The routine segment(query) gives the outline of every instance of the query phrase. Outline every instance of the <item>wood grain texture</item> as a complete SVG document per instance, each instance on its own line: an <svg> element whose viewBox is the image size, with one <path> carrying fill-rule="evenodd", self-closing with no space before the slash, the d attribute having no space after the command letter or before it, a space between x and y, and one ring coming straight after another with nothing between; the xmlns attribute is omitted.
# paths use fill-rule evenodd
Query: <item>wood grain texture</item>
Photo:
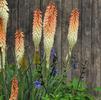
<svg viewBox="0 0 101 100"><path fill-rule="evenodd" d="M54 47L55 47L58 58L58 64L57 66L60 72L62 72L64 68L63 67L63 63L67 53L68 46L67 41L68 27L69 17L72 9L74 8L78 8L80 12L80 23L78 35L78 41L73 51L73 55L72 55L75 59L77 63L77 67L76 69L72 69L69 73L68 71L68 75L70 79L74 77L75 76L79 76L80 74L81 68L82 62L83 64L86 60L87 62L86 68L87 67L84 77L84 80L86 80L88 84L89 88L91 88L97 86L101 86L101 27L101 0L51 0L51 1L55 2L56 5L58 9L58 19L56 32L55 39ZM10 11L10 16L8 26L7 41L8 53L7 58L8 56L8 61L9 63L13 63L14 61L14 34L17 28L21 28L22 32L23 30L25 34L25 47L26 51L25 53L31 58L33 55L34 49L34 45L32 41L32 26L33 12L36 8L40 8L41 9L43 13L42 12L43 16L46 8L46 7L50 1L50 0L8 0L9 7ZM43 43L42 42L41 45L41 49L43 45Z"/></svg>

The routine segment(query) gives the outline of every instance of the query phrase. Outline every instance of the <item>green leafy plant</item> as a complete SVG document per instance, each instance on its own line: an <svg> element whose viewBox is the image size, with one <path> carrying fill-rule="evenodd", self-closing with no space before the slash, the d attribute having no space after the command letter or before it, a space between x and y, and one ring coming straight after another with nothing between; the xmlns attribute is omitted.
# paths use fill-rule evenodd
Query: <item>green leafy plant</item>
<svg viewBox="0 0 101 100"><path fill-rule="evenodd" d="M59 87L57 86L55 91L51 91L50 93L52 94L46 95L48 94L45 95L44 100L46 100L48 98L50 100L52 97L52 100L95 100L93 96L90 95L87 88L85 83L84 82L80 82L78 86L78 81L80 80L76 79L73 79L71 82L67 83L67 84L62 81L62 83L59 83L62 85Z"/></svg>
<svg viewBox="0 0 101 100"><path fill-rule="evenodd" d="M56 67L56 62L57 64L56 56L53 64L52 64L50 68L50 72L46 75L48 75L48 77L45 77L45 63L44 59L43 62L39 65L37 65L33 68L32 69L31 65L30 63L28 69L25 70L17 69L18 68L14 65L6 65L4 73L3 70L0 74L0 100L8 100L10 96L11 92L11 84L13 76L15 76L16 74L19 83L18 98L18 100L29 100L27 99L34 100L41 100L39 99L46 100L95 100L93 96L89 94L89 89L87 87L85 82L80 80L81 79L75 78L69 82L68 83L67 78L65 74L66 74L65 72L61 74L58 71ZM2 76L5 75L5 78Z"/></svg>
<svg viewBox="0 0 101 100"><path fill-rule="evenodd" d="M101 92L101 87L97 87L93 90L100 92Z"/></svg>

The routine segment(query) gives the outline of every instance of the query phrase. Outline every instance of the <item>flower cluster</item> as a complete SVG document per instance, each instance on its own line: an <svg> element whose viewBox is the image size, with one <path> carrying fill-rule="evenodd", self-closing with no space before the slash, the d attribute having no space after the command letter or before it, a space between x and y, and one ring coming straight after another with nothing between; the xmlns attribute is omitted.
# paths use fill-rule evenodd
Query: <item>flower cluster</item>
<svg viewBox="0 0 101 100"><path fill-rule="evenodd" d="M17 100L18 98L18 81L16 77L14 77L12 81L11 91L11 95L9 100Z"/></svg>
<svg viewBox="0 0 101 100"><path fill-rule="evenodd" d="M50 60L50 56L51 50L53 46L54 41L54 37L56 29L57 17L57 9L54 3L49 3L49 5L47 6L44 18L44 24L43 29L44 33L43 31L44 37L44 48L46 56L46 63L47 63L46 67L49 68Z"/></svg>
<svg viewBox="0 0 101 100"><path fill-rule="evenodd" d="M75 45L77 41L78 34L79 22L79 13L78 9L73 9L71 13L70 19L69 22L69 26L67 40L68 38L69 47L69 51L66 58L67 60L70 55L71 57L71 54L72 50Z"/></svg>
<svg viewBox="0 0 101 100"><path fill-rule="evenodd" d="M43 30L44 44L44 48L46 56L46 67L49 68L50 60L50 56L51 50L53 46L54 41L54 37L56 29L57 15L57 11L56 7L54 3L49 3L49 4L46 9L43 23ZM36 61L40 59L38 52L39 54L39 45L41 40L42 34L42 18L41 11L38 9L37 8L34 12L33 27L33 32L32 32L34 44L35 46L35 48L34 61L36 65L36 62L40 63L38 62L40 61Z"/></svg>
<svg viewBox="0 0 101 100"><path fill-rule="evenodd" d="M8 12L9 10L7 5L8 5L7 1L5 0L0 0L0 17L3 21L3 25L4 33L6 33L7 28L6 30L8 21L9 16Z"/></svg>
<svg viewBox="0 0 101 100"><path fill-rule="evenodd" d="M34 44L35 45L35 49L36 51L39 50L39 45L41 40L42 32L42 17L40 9L36 9L34 12L33 17L34 15L33 22L33 32L32 32Z"/></svg>
<svg viewBox="0 0 101 100"><path fill-rule="evenodd" d="M4 68L5 64L6 48L6 37L7 25L9 16L8 12L9 10L7 5L8 5L6 0L0 0L0 56L2 55L2 57L1 57L0 58L2 58L2 62L0 60L0 69L3 68Z"/></svg>
<svg viewBox="0 0 101 100"><path fill-rule="evenodd" d="M16 61L19 69L21 67L20 65L22 58L23 60L24 52L24 37L23 32L22 32L18 30L17 30L15 34L15 49Z"/></svg>

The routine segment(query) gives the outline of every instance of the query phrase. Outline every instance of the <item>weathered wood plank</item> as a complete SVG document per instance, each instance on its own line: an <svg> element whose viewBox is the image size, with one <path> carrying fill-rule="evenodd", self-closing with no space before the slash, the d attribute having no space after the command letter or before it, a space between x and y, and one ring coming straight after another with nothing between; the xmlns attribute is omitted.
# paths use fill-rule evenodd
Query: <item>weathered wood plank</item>
<svg viewBox="0 0 101 100"><path fill-rule="evenodd" d="M98 15L99 17L98 18L99 29L98 30L99 30L99 41L100 41L100 43L101 43L101 34L100 33L101 33L101 0L98 0ZM100 71L101 71L101 44L99 45L100 46ZM100 79L99 80L101 80L101 74L100 74ZM101 86L101 82L100 82L100 86ZM101 72L100 72L101 73Z"/></svg>
<svg viewBox="0 0 101 100"><path fill-rule="evenodd" d="M62 71L61 60L62 62L61 55L61 51L62 53L61 48L62 44L60 43L62 43L61 38L62 34L61 33L61 17L62 19L61 15L62 11L61 10L61 1L63 0L55 0L55 1L57 8L57 13L58 11L57 18L57 24L56 31L55 40L55 44L54 45L57 52L58 62L57 66L60 72Z"/></svg>
<svg viewBox="0 0 101 100"><path fill-rule="evenodd" d="M92 25L91 21L92 19L91 20L92 11L91 13L92 5L92 1L90 0L84 0L86 1L82 1L82 17L81 15L82 19L81 21L82 33L82 52L81 57L82 55L81 59L82 57L82 62L80 63L87 61L87 63L86 68L87 66L86 71L86 77L85 78L89 84L90 89L92 87L91 83L93 82L94 76L92 79L91 76L95 74L93 72L92 74L93 66L93 65L91 61L92 54L90 53L92 53L91 49L92 51L92 47L91 44L92 46L91 40L92 42L92 33L91 29ZM85 42L86 40L86 44Z"/></svg>
<svg viewBox="0 0 101 100"><path fill-rule="evenodd" d="M101 72L100 67L101 67L100 64L100 60L101 62L100 57L101 56L100 51L101 49L100 48L101 42L99 37L100 37L99 29L98 22L99 24L98 12L99 14L98 9L98 1L94 0L93 3L93 9L92 7L93 11L92 16L93 14L92 18L93 16L92 21L92 30L93 40L91 41L94 41L93 46L94 53L93 51L94 55L94 68L93 72L94 74L95 80L93 80L97 87L98 86L99 87L101 82L100 77ZM96 70L96 74L95 72Z"/></svg>
<svg viewBox="0 0 101 100"><path fill-rule="evenodd" d="M9 13L10 16L9 17L8 27L7 36L7 59L8 57L7 62L11 64L13 63L14 64L15 63L15 59L13 58L15 58L14 49L14 43L15 45L14 39L14 35L17 25L17 20L18 22L17 15L17 4L18 4L17 0L10 2L12 1L8 0L8 6L10 10Z"/></svg>

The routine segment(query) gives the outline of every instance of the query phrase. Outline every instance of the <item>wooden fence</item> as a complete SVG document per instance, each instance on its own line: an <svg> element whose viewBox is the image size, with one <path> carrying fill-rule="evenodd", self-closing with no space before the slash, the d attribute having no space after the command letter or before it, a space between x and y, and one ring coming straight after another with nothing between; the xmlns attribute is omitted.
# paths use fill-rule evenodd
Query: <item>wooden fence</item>
<svg viewBox="0 0 101 100"><path fill-rule="evenodd" d="M80 74L82 64L86 62L86 72L84 78L87 82L89 85L89 87L101 86L101 27L100 29L101 23L101 0L52 0L52 1L56 3L58 10L58 20L56 32L55 41L54 46L56 50L58 58L58 67L62 73L63 67L63 59L64 59L67 52L67 48L68 48L67 44L67 40L68 26L69 17L72 9L74 8L78 8L80 11L80 23L78 40L77 45L76 45L74 50L73 51L73 60L75 57L75 60L77 64L77 68L70 71L68 73L69 78L71 78L75 76L79 76ZM33 55L34 46L32 40L32 24L33 12L36 8L40 8L42 11L44 16L44 12L47 5L50 1L50 0L8 0L8 4L10 11L10 16L8 25L7 40L8 50L7 48L8 53L7 58L8 56L8 62L11 63L15 62L14 57L14 34L16 30L16 29L21 28L22 32L23 30L25 34L25 38L26 52L30 57Z"/></svg>

